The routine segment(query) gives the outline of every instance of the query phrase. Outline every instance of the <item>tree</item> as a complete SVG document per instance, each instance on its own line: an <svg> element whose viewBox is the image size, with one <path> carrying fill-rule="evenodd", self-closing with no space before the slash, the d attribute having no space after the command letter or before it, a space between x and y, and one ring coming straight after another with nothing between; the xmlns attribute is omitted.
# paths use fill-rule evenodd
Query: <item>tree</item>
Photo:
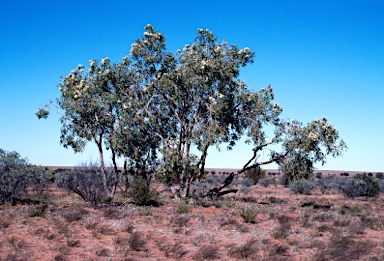
<svg viewBox="0 0 384 261"><path fill-rule="evenodd" d="M247 142L253 145L253 155L237 173L230 173L220 186L212 188L198 196L219 195L227 192L221 191L230 185L235 176L270 163L276 162L291 180L297 180L308 176L316 162L325 162L327 155L338 156L346 147L334 127L327 123L326 119L315 121L305 126L300 123L279 119L282 109L274 100L273 86L256 91L248 90L246 84L239 79L240 68L253 62L254 54L249 48L241 49L224 41L220 43L210 30L199 29L193 44L187 45L175 55L166 50L165 37L151 25L146 25L143 37L136 40L131 46L130 55L123 58L123 63L110 64L109 59L103 59L100 66L94 61L90 60L90 68L86 73L81 65L64 78L60 88L62 95L57 102L63 111L61 143L78 151L83 149L86 141L93 140L99 148L100 163L103 168L103 139L106 148L111 150L114 164L116 157L124 157L133 175L140 176L149 180L157 167L157 178L171 186L173 192L180 197L189 197L191 184L204 178L205 174L204 170L209 148L226 144L228 149L232 148L244 134L248 137ZM263 162L258 162L258 155L269 150L269 159ZM273 137L268 139L265 130L266 125L275 128ZM47 118L48 112L43 107L38 114L38 118ZM269 148L281 144L281 150Z"/></svg>
<svg viewBox="0 0 384 261"><path fill-rule="evenodd" d="M199 29L195 41L191 44L178 51L176 58L165 52L165 45L158 45L159 34L149 25L143 39L137 41L133 46L131 52L145 69L141 69L144 86L142 90L148 94L147 98L148 102L145 107L146 115L154 132L161 140L162 165L159 177L172 186L177 184L180 188L174 188L174 192L183 197L189 196L189 191L192 180L201 178L204 174L204 169L208 148L223 143L227 143L231 148L241 136L243 123L239 110L241 106L242 92L246 92L246 85L238 79L240 67L252 62L254 54L249 48L239 49L234 45L230 45L225 42L219 43L216 37L208 30ZM156 52L147 52L154 46L159 46Z"/></svg>

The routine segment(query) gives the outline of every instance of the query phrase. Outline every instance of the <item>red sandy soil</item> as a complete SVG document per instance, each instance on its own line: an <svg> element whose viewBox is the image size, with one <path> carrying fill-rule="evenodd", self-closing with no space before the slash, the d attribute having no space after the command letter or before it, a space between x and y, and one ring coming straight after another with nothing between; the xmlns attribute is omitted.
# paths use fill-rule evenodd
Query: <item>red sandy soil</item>
<svg viewBox="0 0 384 261"><path fill-rule="evenodd" d="M331 194L323 195L317 190L310 195L296 195L280 185L266 188L257 185L252 187L252 192L246 195L230 195L222 199L197 201L189 200L187 208L181 200L174 198L165 190L160 189L162 206L158 207L137 207L118 195L114 200L115 204L102 204L95 209L75 195L53 187L46 194L45 203L37 204L0 205L0 260L207 260L211 259L226 260L384 260L384 197L347 199L339 194ZM254 223L246 223L240 213L248 208L257 213ZM30 217L31 210L42 210L45 217ZM185 208L190 213L181 213L181 205Z"/></svg>

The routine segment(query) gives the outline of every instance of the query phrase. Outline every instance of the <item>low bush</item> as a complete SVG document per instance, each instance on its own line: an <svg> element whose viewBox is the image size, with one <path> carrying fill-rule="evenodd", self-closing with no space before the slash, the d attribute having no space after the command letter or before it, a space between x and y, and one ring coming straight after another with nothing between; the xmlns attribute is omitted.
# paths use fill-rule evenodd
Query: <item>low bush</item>
<svg viewBox="0 0 384 261"><path fill-rule="evenodd" d="M69 171L63 171L55 174L55 182L57 186L73 192L77 194L85 201L90 202L93 207L97 206L100 202L108 196L108 192L104 186L102 180L104 175L101 167L98 167L94 162L89 164L83 164L83 166L74 169ZM113 180L113 171L107 168L103 171L105 171L105 176L107 180L107 186L110 187Z"/></svg>
<svg viewBox="0 0 384 261"><path fill-rule="evenodd" d="M8 152L4 150L0 149L0 202L5 202L12 201L13 197L27 196L27 189L30 185L40 195L42 195L44 189L45 189L51 178L51 173L43 168L39 167L29 164L27 159L23 159L17 152Z"/></svg>
<svg viewBox="0 0 384 261"><path fill-rule="evenodd" d="M300 179L299 181L293 182L289 184L289 187L291 191L297 194L303 194L308 195L315 187L315 182L312 180L304 179Z"/></svg>
<svg viewBox="0 0 384 261"><path fill-rule="evenodd" d="M262 179L259 182L260 185L267 188L268 187L270 186L268 185L276 185L276 180L274 178L270 177L266 177Z"/></svg>
<svg viewBox="0 0 384 261"><path fill-rule="evenodd" d="M345 184L345 179L340 178L333 175L331 176L323 177L324 178L320 179L316 182L316 186L319 188L322 193L323 194L324 194L328 191L334 190L335 191L339 191L342 189L344 182Z"/></svg>
<svg viewBox="0 0 384 261"><path fill-rule="evenodd" d="M152 189L148 183L145 179L139 177L135 177L132 183L128 192L128 196L132 198L135 204L141 206L158 206L160 201L159 198L159 194L156 190Z"/></svg>
<svg viewBox="0 0 384 261"><path fill-rule="evenodd" d="M377 181L375 181L372 177L362 174L357 174L352 178L347 181L343 188L343 192L345 196L350 198L366 196L364 197L376 197L379 195L380 191L380 187Z"/></svg>
<svg viewBox="0 0 384 261"><path fill-rule="evenodd" d="M378 183L380 190L381 193L384 193L384 179L377 179L376 182Z"/></svg>
<svg viewBox="0 0 384 261"><path fill-rule="evenodd" d="M255 223L256 217L258 212L255 209L251 208L245 208L247 209L242 209L239 213L240 215L246 223Z"/></svg>

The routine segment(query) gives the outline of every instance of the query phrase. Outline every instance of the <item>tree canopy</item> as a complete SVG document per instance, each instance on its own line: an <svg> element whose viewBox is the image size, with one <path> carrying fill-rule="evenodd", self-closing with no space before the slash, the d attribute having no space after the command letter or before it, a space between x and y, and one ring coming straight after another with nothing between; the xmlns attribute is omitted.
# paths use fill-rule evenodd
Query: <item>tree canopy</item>
<svg viewBox="0 0 384 261"><path fill-rule="evenodd" d="M60 141L65 148L72 148L76 152L82 151L87 141L95 142L99 150L101 168L105 166L103 147L112 152L112 159L116 172L116 183L118 176L116 157L124 157L126 174L130 168L132 175L141 176L149 181L156 171L156 178L168 184L176 195L187 197L191 195L190 187L193 182L204 178L204 170L209 148L223 144L229 149L233 148L242 136L247 136L247 142L252 144L253 156L244 162L244 167L236 173L232 173L225 182L218 187L210 189L205 195L218 193L228 185L235 175L239 175L250 169L254 169L273 162L277 163L291 181L310 176L317 162L324 164L328 155L339 156L347 148L337 131L325 117L305 125L294 120L281 119L282 108L275 101L272 85L254 92L239 78L241 68L253 62L254 54L249 48L241 49L225 41L219 42L216 36L208 30L198 29L196 39L174 54L167 51L165 37L151 25L146 25L143 37L135 41L131 46L130 54L124 57L121 62L112 63L108 57L99 62L91 60L87 71L82 64L65 76L59 85L61 95L57 100L58 108L62 115L61 120L62 125ZM38 118L46 118L49 114L47 108L41 108L37 114ZM267 150L270 158L263 162L258 161L258 155ZM266 125L274 127L274 137L267 137L265 130ZM113 194L116 186L108 189L105 181L106 188ZM280 150L270 149L276 145L280 145Z"/></svg>

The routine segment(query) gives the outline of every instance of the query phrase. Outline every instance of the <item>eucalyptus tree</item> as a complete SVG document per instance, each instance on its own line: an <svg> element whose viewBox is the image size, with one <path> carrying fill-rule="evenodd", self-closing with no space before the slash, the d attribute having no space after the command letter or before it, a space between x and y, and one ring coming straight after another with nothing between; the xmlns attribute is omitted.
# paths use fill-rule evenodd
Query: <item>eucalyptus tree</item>
<svg viewBox="0 0 384 261"><path fill-rule="evenodd" d="M240 67L244 66L252 62L254 54L249 48L240 49L225 42L219 43L216 37L208 30L199 29L195 40L191 45L187 45L174 56L166 52L165 43L158 41L164 38L150 26L148 26L143 38L138 40L132 47L131 52L136 60L142 74L145 96L148 102L144 107L145 117L152 127L154 134L158 136L161 142L160 150L162 157L162 162L158 177L171 185L175 193L183 197L189 196L190 182L203 176L207 152L209 147L225 143L231 148L241 136L243 122L238 112L241 105L241 95L246 89L246 85L238 79Z"/></svg>
<svg viewBox="0 0 384 261"><path fill-rule="evenodd" d="M101 165L104 169L103 142L106 148L111 150L117 178L116 157L123 157L133 175L141 176L149 181L156 168L157 178L167 183L175 194L182 197L191 196L190 185L204 178L204 170L209 148L226 144L230 150L243 135L247 136L247 142L252 145L252 155L238 172L230 174L220 186L209 189L199 196L226 194L223 189L229 186L234 178L251 169L259 169L264 165L276 162L292 181L308 176L316 162L324 163L328 155L339 156L346 147L335 128L324 118L305 125L294 121L285 121L280 118L282 109L274 100L273 88L270 86L257 91L248 90L246 84L239 79L240 68L253 62L254 54L249 48L241 49L224 41L220 43L210 30L198 29L197 35L192 44L186 45L174 55L166 50L165 37L151 25L146 25L143 37L136 40L131 46L130 55L123 58L123 62L111 64L108 58L102 60L100 64L91 59L89 70L85 72L81 65L62 80L60 85L61 97L57 100L59 106L64 112L61 118L61 142L64 147L71 147L77 152L83 150L87 141L93 140L98 147ZM37 114L40 119L48 116L47 110L41 109ZM268 137L265 130L267 126L274 128L273 137ZM259 157L262 153L270 156L266 161L259 161Z"/></svg>
<svg viewBox="0 0 384 261"><path fill-rule="evenodd" d="M58 109L61 115L60 120L62 126L60 140L61 145L66 148L72 148L76 153L83 151L87 142L92 141L97 145L99 156L99 162L102 173L103 190L112 196L115 192L118 176L115 177L115 181L113 186L108 186L107 178L105 173L104 152L104 148L112 150L112 158L117 176L116 153L111 143L111 137L115 130L117 121L116 94L113 82L114 80L114 67L110 62L108 56L99 63L94 60L90 60L89 65L89 69L85 71L84 66L80 64L66 76L62 78L59 88L61 95L57 100ZM49 112L43 107L36 115L40 118L46 118Z"/></svg>

